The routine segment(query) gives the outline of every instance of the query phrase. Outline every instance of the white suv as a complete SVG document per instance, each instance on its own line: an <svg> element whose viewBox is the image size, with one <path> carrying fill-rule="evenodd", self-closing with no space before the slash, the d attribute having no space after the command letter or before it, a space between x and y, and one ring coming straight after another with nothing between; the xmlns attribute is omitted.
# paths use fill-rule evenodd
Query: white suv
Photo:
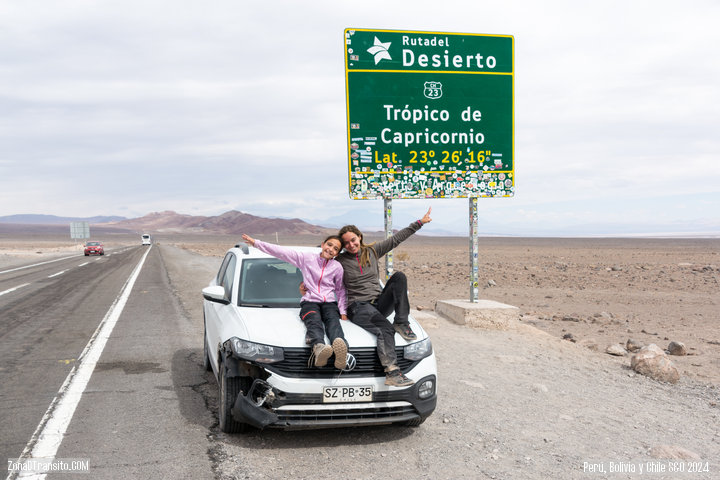
<svg viewBox="0 0 720 480"><path fill-rule="evenodd" d="M216 276L204 290L204 362L207 369L215 374L219 385L219 422L221 431L231 433L244 432L250 427L260 428L269 427L292 429L398 423L411 426L418 426L434 411L437 400L437 371L435 355L428 335L412 317L409 321L418 339L410 344L396 334L396 348L399 368L416 383L408 387L385 386L385 373L376 352L376 336L348 321L340 321L349 347L347 367L342 371L335 369L331 360L326 367L309 366L310 347L305 344L305 327L299 317L301 273L296 267L252 248L238 245L228 251Z"/></svg>

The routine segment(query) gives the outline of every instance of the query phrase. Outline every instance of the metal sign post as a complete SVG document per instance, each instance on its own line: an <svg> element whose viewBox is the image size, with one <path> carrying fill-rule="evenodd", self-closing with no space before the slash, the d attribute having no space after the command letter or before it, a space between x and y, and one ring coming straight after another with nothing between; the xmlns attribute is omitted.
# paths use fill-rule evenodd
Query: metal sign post
<svg viewBox="0 0 720 480"><path fill-rule="evenodd" d="M393 235L392 222L392 199L388 198L384 198L384 219L385 237L388 238ZM386 273L385 280L389 279L394 272L393 265L393 250L390 250L385 256L386 269Z"/></svg>
<svg viewBox="0 0 720 480"><path fill-rule="evenodd" d="M479 253L478 232L478 208L477 197L471 197L469 200L469 234L470 244L469 249L470 255L469 259L470 269L470 303L477 303L479 299L479 268L478 257Z"/></svg>

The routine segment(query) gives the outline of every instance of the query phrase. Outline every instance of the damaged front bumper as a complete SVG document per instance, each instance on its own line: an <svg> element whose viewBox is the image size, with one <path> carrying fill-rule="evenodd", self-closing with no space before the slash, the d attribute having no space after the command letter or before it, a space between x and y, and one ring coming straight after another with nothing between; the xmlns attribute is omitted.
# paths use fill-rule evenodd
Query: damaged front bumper
<svg viewBox="0 0 720 480"><path fill-rule="evenodd" d="M265 380L255 379L247 394L241 392L237 397L231 412L235 420L262 429L266 427L288 429L303 429L340 427L366 425L380 425L410 422L425 418L433 412L437 403L436 391L430 397L420 399L419 386L428 381L436 382L435 376L431 375L422 379L412 386L402 389L393 388L386 391L376 391L371 402L345 403L323 403L321 394L291 393L280 391Z"/></svg>
<svg viewBox="0 0 720 480"><path fill-rule="evenodd" d="M271 385L260 379L255 379L247 394L241 392L238 396L231 410L234 419L239 422L245 423L259 429L261 429L278 421L278 416L262 406L270 397L274 396Z"/></svg>

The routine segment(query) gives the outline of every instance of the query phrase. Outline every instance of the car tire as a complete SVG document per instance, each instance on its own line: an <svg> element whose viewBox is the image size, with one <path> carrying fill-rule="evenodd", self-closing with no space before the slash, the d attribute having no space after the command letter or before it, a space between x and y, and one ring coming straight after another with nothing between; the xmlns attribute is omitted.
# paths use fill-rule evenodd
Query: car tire
<svg viewBox="0 0 720 480"><path fill-rule="evenodd" d="M220 430L225 433L243 433L249 430L249 425L235 420L232 415L231 410L238 395L243 391L243 387L247 390L250 385L249 378L245 377L229 377L225 375L224 369L224 365L221 364L220 371L218 417Z"/></svg>
<svg viewBox="0 0 720 480"><path fill-rule="evenodd" d="M89 254L87 253L85 253L84 256L89 256Z"/></svg>
<svg viewBox="0 0 720 480"><path fill-rule="evenodd" d="M212 371L212 367L211 362L209 356L209 352L207 344L208 343L206 330L204 328L203 349L203 366L206 371Z"/></svg>

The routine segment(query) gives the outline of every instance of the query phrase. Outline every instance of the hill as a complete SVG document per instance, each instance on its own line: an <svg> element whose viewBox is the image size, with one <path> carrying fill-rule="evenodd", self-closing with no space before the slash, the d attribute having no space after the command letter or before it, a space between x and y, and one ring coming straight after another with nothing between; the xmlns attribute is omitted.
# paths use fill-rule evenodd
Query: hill
<svg viewBox="0 0 720 480"><path fill-rule="evenodd" d="M243 233L254 234L269 234L278 233L298 235L321 235L334 230L311 224L299 219L284 219L260 217L238 211L229 211L217 216L194 216L177 213L173 211L151 213L142 217L98 224L98 226L128 230L149 232L196 233L210 233L239 235Z"/></svg>

